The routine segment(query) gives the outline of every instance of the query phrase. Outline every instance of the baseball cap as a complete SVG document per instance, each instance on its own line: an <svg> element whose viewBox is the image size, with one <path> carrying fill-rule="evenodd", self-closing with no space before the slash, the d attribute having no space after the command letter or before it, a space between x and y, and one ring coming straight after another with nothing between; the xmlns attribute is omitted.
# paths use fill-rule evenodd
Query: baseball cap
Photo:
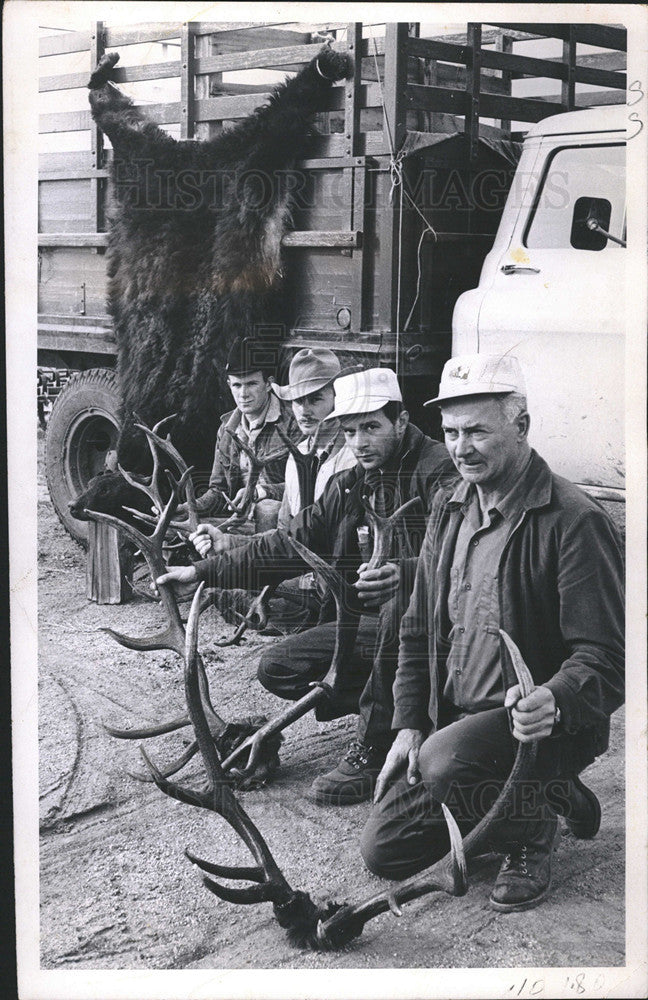
<svg viewBox="0 0 648 1000"><path fill-rule="evenodd" d="M386 368L375 368L341 376L334 382L335 396L335 404L334 409L327 419L353 414L372 412L380 409L390 401L402 402L402 395L396 374L393 370Z"/></svg>
<svg viewBox="0 0 648 1000"><path fill-rule="evenodd" d="M476 395L506 394L516 392L526 396L526 386L521 367L517 358L507 354L475 354L455 356L448 361L444 366L437 396L425 402L425 406Z"/></svg>

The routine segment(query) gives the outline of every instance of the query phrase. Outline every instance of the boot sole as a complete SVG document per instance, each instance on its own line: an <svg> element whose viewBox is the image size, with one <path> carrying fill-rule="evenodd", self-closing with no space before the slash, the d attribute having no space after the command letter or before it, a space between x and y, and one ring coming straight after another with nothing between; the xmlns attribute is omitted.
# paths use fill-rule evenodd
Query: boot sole
<svg viewBox="0 0 648 1000"><path fill-rule="evenodd" d="M540 894L532 899L516 903L501 903L489 897L489 904L492 909L498 912L516 912L523 911L534 908L544 901L549 894L551 886L550 882L546 889Z"/></svg>
<svg viewBox="0 0 648 1000"><path fill-rule="evenodd" d="M332 806L336 807L357 805L371 801L373 793L369 793L365 796L361 797L355 796L346 798L339 794L311 791L307 792L305 797L311 802L320 806Z"/></svg>

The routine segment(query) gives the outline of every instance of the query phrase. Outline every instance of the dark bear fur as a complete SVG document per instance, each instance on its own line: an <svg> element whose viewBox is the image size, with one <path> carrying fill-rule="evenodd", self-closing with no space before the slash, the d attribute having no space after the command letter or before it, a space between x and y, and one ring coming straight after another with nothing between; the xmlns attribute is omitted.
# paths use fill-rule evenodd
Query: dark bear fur
<svg viewBox="0 0 648 1000"><path fill-rule="evenodd" d="M303 153L314 114L332 82L352 74L350 58L325 47L299 74L275 89L269 103L220 136L207 141L173 140L109 80L119 54L104 55L89 82L92 116L113 146L108 262L108 300L116 337L121 398L121 431L117 447L120 466L142 473L150 467L150 457L144 436L131 425L135 412L149 425L172 413L178 414L171 429L172 441L195 471L197 484L205 484L211 468L217 426L229 399L224 371L228 350L235 337L270 334L275 341L282 318L279 296L281 239L290 220L291 194L295 187L294 163ZM119 510L119 489L110 512Z"/></svg>

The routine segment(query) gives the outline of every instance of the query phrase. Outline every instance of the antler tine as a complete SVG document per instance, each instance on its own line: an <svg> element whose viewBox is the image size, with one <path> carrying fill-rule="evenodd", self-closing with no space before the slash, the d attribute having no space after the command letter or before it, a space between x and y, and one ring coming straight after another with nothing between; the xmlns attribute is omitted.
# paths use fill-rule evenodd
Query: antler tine
<svg viewBox="0 0 648 1000"><path fill-rule="evenodd" d="M362 496L361 501L373 529L374 539L372 555L367 565L367 569L376 569L383 565L390 555L394 531L398 521L408 511L422 503L421 497L415 497L403 504L388 517L382 517L376 513L374 507L366 496Z"/></svg>
<svg viewBox="0 0 648 1000"><path fill-rule="evenodd" d="M152 430L142 422L135 424L147 437L152 453L156 447L175 463L177 469L181 476L187 473L188 467L183 457L168 438L162 438L157 432L162 425L176 416L175 414L159 422ZM195 531L198 525L195 496L195 490L192 478L188 475L183 483L186 491L187 511L190 531Z"/></svg>
<svg viewBox="0 0 648 1000"><path fill-rule="evenodd" d="M243 496L240 502L236 504L221 490L222 494L231 510L234 512L234 516L220 525L220 530L226 530L228 526L239 522L247 517L254 501L254 492L261 472L266 465L282 457L287 453L282 448L261 458L229 428L225 427L225 431L229 434L236 446L247 455L250 463Z"/></svg>
<svg viewBox="0 0 648 1000"><path fill-rule="evenodd" d="M161 437L160 432L162 428L176 418L179 414L173 413L163 418L155 424L152 429L154 433ZM145 425L145 421L137 413L133 413L134 420L141 424Z"/></svg>
<svg viewBox="0 0 648 1000"><path fill-rule="evenodd" d="M161 511L164 505L159 479L160 473L160 445L163 440L157 433L163 426L171 421L177 414L170 415L157 422L152 431L137 413L133 412L134 426L145 434L153 462L153 468L149 482L147 495L152 499L156 507ZM154 434L154 439L150 436Z"/></svg>
<svg viewBox="0 0 648 1000"><path fill-rule="evenodd" d="M263 882L263 872L258 866L248 867L244 867L226 866L213 863L196 856L186 848L185 854L189 861L201 869L205 873L214 875L223 878L245 878L252 882Z"/></svg>
<svg viewBox="0 0 648 1000"><path fill-rule="evenodd" d="M168 778L180 771L198 753L198 746L196 741L193 741L183 753L163 769L159 769L159 772L164 779ZM142 772L128 770L126 773L133 779L144 782L150 782L154 780L149 768L149 773L145 774ZM186 723L189 724L189 719Z"/></svg>
<svg viewBox="0 0 648 1000"><path fill-rule="evenodd" d="M240 620L240 623L235 632L229 639L225 640L215 641L215 645L222 648L238 644L248 627L255 627L258 631L266 627L268 620L268 614L267 601L271 592L275 588L270 585L266 585L251 604L246 616L237 613Z"/></svg>
<svg viewBox="0 0 648 1000"><path fill-rule="evenodd" d="M158 508L162 511L152 537L160 542L160 546L165 537L177 507L181 493L190 477L192 469L188 467L182 474L179 480L174 477L170 470L165 470L166 474L171 490L171 494L163 508Z"/></svg>
<svg viewBox="0 0 648 1000"><path fill-rule="evenodd" d="M300 449L297 443L290 438L281 427L277 425L276 430L278 435L284 443L298 464L312 458L316 452L321 432L324 426L324 420L318 422L316 430L312 436L312 443L309 449L304 452Z"/></svg>
<svg viewBox="0 0 648 1000"><path fill-rule="evenodd" d="M190 721L187 715L165 723L148 727L143 727L127 729L123 729L111 726L106 723L102 724L105 731L110 735L119 739L131 740L148 738L154 736L163 735L172 732L190 725Z"/></svg>
<svg viewBox="0 0 648 1000"><path fill-rule="evenodd" d="M270 736L282 731L322 701L337 694L341 678L341 669L348 658L354 646L359 622L359 617L348 610L351 601L345 599L347 586L341 574L291 536L287 535L288 540L298 554L317 572L322 574L332 591L337 608L335 644L330 667L323 680L315 683L311 691L285 709L276 717L265 724L255 733L242 742L223 762L223 769L232 768L238 776L245 776L252 772L258 760L265 742ZM246 767L239 771L231 767L248 749L250 751Z"/></svg>
<svg viewBox="0 0 648 1000"><path fill-rule="evenodd" d="M291 535L286 534L286 539L306 564L322 577L330 588L335 597L342 599L346 586L346 584L341 574L318 555L310 550Z"/></svg>
<svg viewBox="0 0 648 1000"><path fill-rule="evenodd" d="M531 694L535 686L532 676L526 664L518 647L509 635L503 630L499 628L499 632L511 657L512 664L521 690L522 697L526 697Z"/></svg>
<svg viewBox="0 0 648 1000"><path fill-rule="evenodd" d="M439 889L454 895L462 895L466 890L465 859L477 854L489 839L492 826L508 812L516 785L531 774L536 758L537 742L525 743L519 742L512 769L496 800L486 814L467 835L459 848L460 834L447 807L443 809L450 836L451 848L449 853L426 870L402 882L390 894L380 893L354 907L346 907L320 926L318 933L322 942L336 943L357 935L368 920L392 907ZM528 695L534 688L533 680L517 646L504 630L499 631L510 654L523 696Z"/></svg>
<svg viewBox="0 0 648 1000"><path fill-rule="evenodd" d="M158 517L145 513L124 505L122 508L124 511L129 513L146 524L153 526L158 523ZM187 535L194 530L189 522L180 522L171 520L167 529L171 529L181 534Z"/></svg>
<svg viewBox="0 0 648 1000"><path fill-rule="evenodd" d="M188 709L201 755L207 771L209 784L207 808L221 815L243 840L263 873L263 885L257 888L264 892L258 892L249 897L249 902L269 900L280 902L291 898L293 893L275 861L262 835L239 803L221 766L205 715L200 689L197 646L201 596L205 584L201 583L194 596L186 630L185 663L185 684ZM247 890L229 890L210 881L209 887L223 898L229 898L233 901L245 901L238 898L238 893L249 894Z"/></svg>
<svg viewBox="0 0 648 1000"><path fill-rule="evenodd" d="M230 427L224 425L224 430L230 437L237 448L245 453L252 460L255 456L253 450L232 431Z"/></svg>
<svg viewBox="0 0 648 1000"><path fill-rule="evenodd" d="M253 772L260 758L263 747L269 738L275 734L281 732L298 719L302 717L325 697L325 692L321 685L317 685L305 695L285 709L277 716L266 723L234 749L222 763L223 771L231 770L239 777L245 777ZM232 765L249 750L249 755L246 766L241 769L234 769Z"/></svg>
<svg viewBox="0 0 648 1000"><path fill-rule="evenodd" d="M125 469L122 465L118 463L118 470L122 476L130 485L144 493L150 499L152 503L158 506L160 502L159 498L155 492L151 487L151 482L142 477Z"/></svg>

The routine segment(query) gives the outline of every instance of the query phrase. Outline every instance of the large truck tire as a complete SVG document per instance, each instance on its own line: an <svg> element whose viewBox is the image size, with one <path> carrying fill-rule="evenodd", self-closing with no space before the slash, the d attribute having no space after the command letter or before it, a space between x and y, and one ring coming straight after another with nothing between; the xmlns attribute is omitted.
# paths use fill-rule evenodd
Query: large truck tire
<svg viewBox="0 0 648 1000"><path fill-rule="evenodd" d="M45 437L45 457L46 477L51 500L58 516L66 531L83 546L87 546L88 524L71 516L68 504L84 490L91 479L105 469L108 453L115 453L119 431L118 416L119 396L115 371L107 369L91 369L74 375L57 397L48 422Z"/></svg>

